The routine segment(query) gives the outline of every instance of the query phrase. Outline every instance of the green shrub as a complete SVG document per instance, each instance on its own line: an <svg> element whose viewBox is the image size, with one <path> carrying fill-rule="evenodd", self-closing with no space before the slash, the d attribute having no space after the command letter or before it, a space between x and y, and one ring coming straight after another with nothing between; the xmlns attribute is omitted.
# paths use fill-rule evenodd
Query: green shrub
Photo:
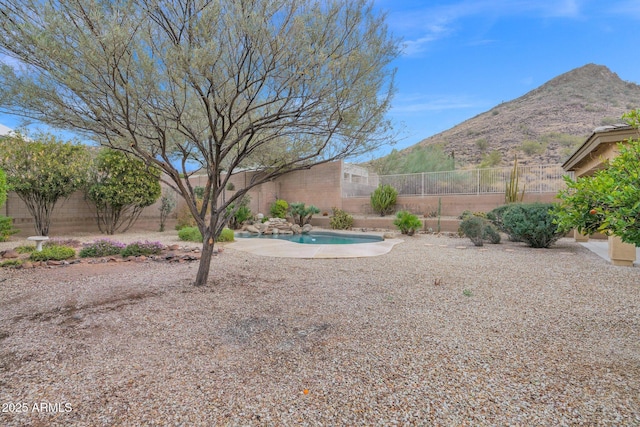
<svg viewBox="0 0 640 427"><path fill-rule="evenodd" d="M55 261L65 260L74 257L76 253L75 249L67 246L57 245L51 245L49 246L43 247L42 251L31 252L29 259L33 261L38 261L57 260Z"/></svg>
<svg viewBox="0 0 640 427"><path fill-rule="evenodd" d="M401 211L396 214L396 218L392 223L400 230L402 234L406 234L410 236L414 234L417 230L421 229L423 225L421 220L416 216L407 211Z"/></svg>
<svg viewBox="0 0 640 427"><path fill-rule="evenodd" d="M202 242L203 238L198 228L196 227L185 227L179 231L178 236L181 240L187 241L198 242ZM234 241L235 236L234 231L230 229L225 227L216 241L219 242L229 242Z"/></svg>
<svg viewBox="0 0 640 427"><path fill-rule="evenodd" d="M221 233L217 240L219 242L230 242L234 241L235 237L235 235L234 231L228 228L224 228Z"/></svg>
<svg viewBox="0 0 640 427"><path fill-rule="evenodd" d="M19 232L19 230L13 227L13 219L10 217L0 216L0 242L4 242L8 241L10 236Z"/></svg>
<svg viewBox="0 0 640 427"><path fill-rule="evenodd" d="M473 212L469 210L466 210L462 212L462 213L458 218L462 220L475 216L475 217L486 218L487 218L487 214L483 212L478 212L480 211Z"/></svg>
<svg viewBox="0 0 640 427"><path fill-rule="evenodd" d="M229 205L226 209L226 211L229 216L229 227L232 229L237 229L241 227L244 222L252 218L253 216L250 207L249 209L250 198L249 196L245 196L238 202L237 206L235 203Z"/></svg>
<svg viewBox="0 0 640 427"><path fill-rule="evenodd" d="M509 228L505 226L503 219L504 213L513 206L517 206L513 204L506 204L498 207L487 213L487 217L494 225L499 231L503 232L508 235L510 241L515 242L520 242L521 240L517 235L512 232Z"/></svg>
<svg viewBox="0 0 640 427"><path fill-rule="evenodd" d="M290 206L290 212L293 218L293 222L298 225L303 226L309 223L313 215L320 213L320 209L313 205L305 206L305 203L292 203Z"/></svg>
<svg viewBox="0 0 640 427"><path fill-rule="evenodd" d="M351 215L341 209L333 207L332 210L333 215L330 219L330 228L333 229L344 230L349 229L352 227L354 219Z"/></svg>
<svg viewBox="0 0 640 427"><path fill-rule="evenodd" d="M196 242L202 242L203 240L202 235L197 227L184 227L178 231L178 236L180 240Z"/></svg>
<svg viewBox="0 0 640 427"><path fill-rule="evenodd" d="M472 215L464 218L460 225L460 231L473 242L475 246L483 246L484 241L486 240L494 244L500 243L500 234L493 224L486 219L475 215Z"/></svg>
<svg viewBox="0 0 640 427"><path fill-rule="evenodd" d="M18 267L22 265L23 261L20 259L8 259L10 260L1 261L0 264L0 268L7 268Z"/></svg>
<svg viewBox="0 0 640 427"><path fill-rule="evenodd" d="M151 255L158 254L164 249L164 245L159 242L152 242L147 241L143 242L134 242L128 245L120 252L123 257L136 256L146 256Z"/></svg>
<svg viewBox="0 0 640 427"><path fill-rule="evenodd" d="M543 142L528 140L524 140L519 149L529 156L534 155L539 155L544 153L547 147L547 144Z"/></svg>
<svg viewBox="0 0 640 427"><path fill-rule="evenodd" d="M497 228L490 222L486 221L485 223L485 227L483 231L483 239L487 240L493 244L499 244L501 241L501 237L499 232Z"/></svg>
<svg viewBox="0 0 640 427"><path fill-rule="evenodd" d="M397 190L390 185L382 185L377 188L373 192L370 197L370 202L373 209L375 213L380 213L380 216L384 216L389 213L392 213L396 204L398 194Z"/></svg>
<svg viewBox="0 0 640 427"><path fill-rule="evenodd" d="M474 216L469 216L463 220L460 224L460 229L464 235L470 239L474 244L476 246L483 246L483 241L485 221L482 218Z"/></svg>
<svg viewBox="0 0 640 427"><path fill-rule="evenodd" d="M549 211L553 210L554 204L548 203L534 203L530 204L513 204L502 214L502 221L506 229L520 240L535 248L547 248L559 239L564 234L558 228L557 224L554 223L555 215Z"/></svg>
<svg viewBox="0 0 640 427"><path fill-rule="evenodd" d="M36 246L34 245L23 245L19 246L14 249L17 253L21 254L25 254L34 252L36 250Z"/></svg>
<svg viewBox="0 0 640 427"><path fill-rule="evenodd" d="M126 246L125 244L105 238L106 239L99 239L89 244L84 247L79 251L79 255L81 258L96 257L101 257L106 256L117 255L121 253Z"/></svg>
<svg viewBox="0 0 640 427"><path fill-rule="evenodd" d="M270 213L271 217L276 218L286 218L286 215L289 208L289 204L284 200L278 199L273 203L271 204L270 209Z"/></svg>

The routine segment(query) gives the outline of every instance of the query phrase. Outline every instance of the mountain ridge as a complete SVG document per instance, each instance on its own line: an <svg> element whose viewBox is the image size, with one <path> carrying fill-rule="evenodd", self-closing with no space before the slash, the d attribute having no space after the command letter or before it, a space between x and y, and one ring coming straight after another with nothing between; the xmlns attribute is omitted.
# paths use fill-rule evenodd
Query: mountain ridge
<svg viewBox="0 0 640 427"><path fill-rule="evenodd" d="M516 155L520 164L560 164L599 126L622 122L621 115L632 109L640 107L640 85L624 81L606 66L594 64L588 64L560 75L527 93L510 101L504 102L449 129L424 139L417 143L398 152L402 156L408 156L417 148L439 147L448 155L454 157L457 167L474 166L502 166L511 164Z"/></svg>

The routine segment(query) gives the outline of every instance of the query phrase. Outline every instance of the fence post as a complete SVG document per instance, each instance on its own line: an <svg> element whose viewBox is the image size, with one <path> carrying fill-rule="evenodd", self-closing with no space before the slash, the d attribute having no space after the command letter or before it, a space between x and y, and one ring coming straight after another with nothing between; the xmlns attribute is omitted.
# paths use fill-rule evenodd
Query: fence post
<svg viewBox="0 0 640 427"><path fill-rule="evenodd" d="M478 167L477 172L477 195L481 194L480 193L480 170Z"/></svg>
<svg viewBox="0 0 640 427"><path fill-rule="evenodd" d="M543 191L543 166L541 165L539 165L539 193L542 193Z"/></svg>
<svg viewBox="0 0 640 427"><path fill-rule="evenodd" d="M425 194L425 174L423 171L421 175L422 180L421 195L424 196Z"/></svg>

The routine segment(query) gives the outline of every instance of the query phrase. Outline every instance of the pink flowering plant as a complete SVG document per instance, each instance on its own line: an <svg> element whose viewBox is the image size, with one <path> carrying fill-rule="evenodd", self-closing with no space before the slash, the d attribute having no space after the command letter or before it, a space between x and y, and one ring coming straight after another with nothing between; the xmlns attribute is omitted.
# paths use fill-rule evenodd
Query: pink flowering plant
<svg viewBox="0 0 640 427"><path fill-rule="evenodd" d="M93 243L87 244L80 250L79 255L81 258L94 257L101 257L105 256L118 255L125 249L126 245L120 242L106 238L95 240Z"/></svg>

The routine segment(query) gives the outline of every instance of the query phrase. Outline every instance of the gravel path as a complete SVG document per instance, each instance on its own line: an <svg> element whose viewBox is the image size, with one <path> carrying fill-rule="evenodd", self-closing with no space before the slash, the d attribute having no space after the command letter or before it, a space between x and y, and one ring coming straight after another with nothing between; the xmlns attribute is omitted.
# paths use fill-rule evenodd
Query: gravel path
<svg viewBox="0 0 640 427"><path fill-rule="evenodd" d="M209 285L198 289L190 285L197 269L197 263L116 263L0 271L0 426L216 425L247 426L396 425L485 426L640 425L640 268L614 267L567 238L548 250L531 249L514 242L475 248L465 239L421 235L406 239L385 256L356 259L274 259L226 249L213 260ZM170 233L161 235L168 242L176 237Z"/></svg>

